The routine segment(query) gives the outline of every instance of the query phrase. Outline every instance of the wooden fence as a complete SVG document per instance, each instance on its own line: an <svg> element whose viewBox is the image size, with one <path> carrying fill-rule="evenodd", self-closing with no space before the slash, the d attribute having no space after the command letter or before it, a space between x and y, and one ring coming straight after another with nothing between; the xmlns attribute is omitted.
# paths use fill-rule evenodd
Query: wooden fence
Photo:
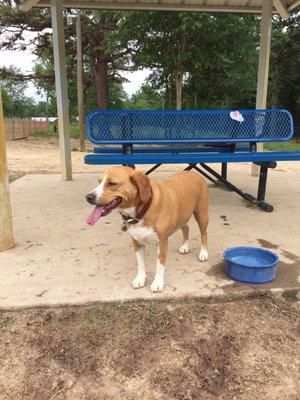
<svg viewBox="0 0 300 400"><path fill-rule="evenodd" d="M24 139L36 132L44 132L48 131L49 127L49 123L46 121L39 121L33 120L29 118L28 119L10 118L4 118L4 123L5 139L8 140Z"/></svg>

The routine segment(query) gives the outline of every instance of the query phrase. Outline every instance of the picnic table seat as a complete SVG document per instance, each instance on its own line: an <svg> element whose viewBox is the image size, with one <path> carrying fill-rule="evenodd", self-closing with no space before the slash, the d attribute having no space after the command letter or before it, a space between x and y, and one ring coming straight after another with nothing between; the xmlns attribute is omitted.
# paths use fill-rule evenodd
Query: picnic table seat
<svg viewBox="0 0 300 400"><path fill-rule="evenodd" d="M293 122L291 114L287 110L277 109L269 110L162 110L97 110L89 114L87 118L87 136L92 143L97 144L92 153L85 156L85 163L99 165L128 165L133 167L137 164L156 164L146 173L150 173L162 164L188 164L187 169L195 169L213 182L221 182L228 188L234 191L246 200L256 204L265 211L272 211L273 207L265 201L265 196L268 168L276 168L276 161L300 160L300 152L256 152L256 144L260 142L280 142L290 140L293 135ZM260 176L257 197L245 193L227 180L227 164L231 162L252 162L260 165ZM221 175L206 164L222 163L222 170Z"/></svg>

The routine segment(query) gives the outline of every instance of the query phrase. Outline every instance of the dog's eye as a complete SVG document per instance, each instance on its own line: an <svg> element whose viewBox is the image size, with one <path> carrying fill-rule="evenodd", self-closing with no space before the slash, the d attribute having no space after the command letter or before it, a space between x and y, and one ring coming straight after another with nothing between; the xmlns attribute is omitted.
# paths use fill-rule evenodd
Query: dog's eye
<svg viewBox="0 0 300 400"><path fill-rule="evenodd" d="M113 187L117 186L117 184L118 183L109 181L108 184L108 186Z"/></svg>

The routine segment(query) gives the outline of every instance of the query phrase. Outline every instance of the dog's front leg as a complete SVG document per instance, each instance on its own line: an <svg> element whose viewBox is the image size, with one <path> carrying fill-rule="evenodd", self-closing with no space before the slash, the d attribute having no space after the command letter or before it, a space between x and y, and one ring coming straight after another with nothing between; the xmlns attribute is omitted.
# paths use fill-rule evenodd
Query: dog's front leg
<svg viewBox="0 0 300 400"><path fill-rule="evenodd" d="M137 261L138 271L136 278L134 279L132 283L132 287L136 289L145 286L146 275L144 257L144 245L141 244L134 239L132 239L133 246L133 250L135 251Z"/></svg>
<svg viewBox="0 0 300 400"><path fill-rule="evenodd" d="M164 284L164 279L165 267L167 259L168 243L168 239L161 239L159 240L158 249L158 255L156 267L156 273L153 281L150 288L152 292L160 292L163 290Z"/></svg>

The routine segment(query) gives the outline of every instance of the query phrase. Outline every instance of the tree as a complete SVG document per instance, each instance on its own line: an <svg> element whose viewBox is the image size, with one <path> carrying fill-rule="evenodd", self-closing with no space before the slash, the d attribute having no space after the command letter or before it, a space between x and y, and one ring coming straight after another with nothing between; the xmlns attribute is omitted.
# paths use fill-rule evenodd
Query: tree
<svg viewBox="0 0 300 400"><path fill-rule="evenodd" d="M50 116L54 117L57 115L52 113L51 115L49 113L48 106L46 102L47 101L38 101L35 105L35 116L40 117L48 117Z"/></svg>
<svg viewBox="0 0 300 400"><path fill-rule="evenodd" d="M82 37L86 75L85 82L86 89L91 86L95 87L96 100L98 108L106 108L108 104L108 83L112 82L122 84L122 79L118 73L118 69L125 68L129 60L128 56L132 49L127 45L127 41L122 30L123 13L111 12L87 12L82 12ZM0 35L1 41L0 48L25 50L28 44L24 32L39 33L30 39L30 44L35 47L33 51L37 56L39 61L34 73L26 75L22 74L15 77L24 80L38 79L40 89L45 84L54 82L52 46L52 36L46 28L51 28L51 19L48 9L34 9L27 13L23 13L16 7L20 1L5 0L0 6ZM75 26L65 24L66 50L68 77L73 78L74 70L75 38ZM67 13L73 13L69 10L65 10L65 21ZM6 73L2 69L0 77ZM119 30L124 35L118 36Z"/></svg>
<svg viewBox="0 0 300 400"><path fill-rule="evenodd" d="M133 57L136 66L153 69L156 74L160 72L163 76L162 80L166 85L170 76L174 83L176 92L176 109L182 108L182 87L184 74L188 69L191 57L190 44L190 37L196 24L195 14L171 12L165 13L152 12L150 13L141 13L137 19L138 26L136 30L137 34L137 42L136 46L137 50Z"/></svg>
<svg viewBox="0 0 300 400"><path fill-rule="evenodd" d="M163 96L156 91L150 84L143 84L139 90L134 94L132 96L128 101L127 103L127 107L133 109L162 109L163 105Z"/></svg>
<svg viewBox="0 0 300 400"><path fill-rule="evenodd" d="M190 69L185 85L185 95L184 99L185 103L188 108L220 108L243 107L255 107L255 102L258 56L259 22L256 16L247 16L218 14L207 16L202 23L201 30L198 35L205 38L201 41L201 45L195 50L195 56Z"/></svg>
<svg viewBox="0 0 300 400"><path fill-rule="evenodd" d="M129 55L132 50L128 45L127 40L118 34L118 30L122 31L123 13L105 11L107 12L95 12L89 15L83 15L83 51L87 56L96 91L97 105L100 108L107 108L109 100L108 96L109 92L109 82L117 83L121 83L122 79L117 72L120 69L124 69L124 64L126 65L129 61Z"/></svg>
<svg viewBox="0 0 300 400"><path fill-rule="evenodd" d="M109 101L108 105L110 109L123 109L125 108L128 101L128 97L122 86L118 83L111 83L109 86Z"/></svg>
<svg viewBox="0 0 300 400"><path fill-rule="evenodd" d="M296 13L286 20L282 20L275 17L273 23L273 38L271 50L270 79L268 102L272 107L280 107L288 109L293 115L296 127L300 127L300 22L300 14Z"/></svg>
<svg viewBox="0 0 300 400"><path fill-rule="evenodd" d="M1 87L2 100L3 104L3 112L5 117L9 117L13 116L13 101L11 97L7 91L4 87Z"/></svg>
<svg viewBox="0 0 300 400"><path fill-rule="evenodd" d="M165 103L173 107L173 92L176 96L176 108L181 108L184 100L186 106L192 107L198 105L200 100L207 103L217 99L218 104L228 104L228 98L236 95L237 87L239 95L253 96L255 89L257 54L259 21L256 16L247 16L219 14L163 12L159 13L142 13L136 18L137 24L136 28L137 36L136 51L133 58L136 68L146 67L154 70L148 81L157 89L164 89L166 96ZM186 93L182 93L186 87Z"/></svg>
<svg viewBox="0 0 300 400"><path fill-rule="evenodd" d="M39 115L37 112L37 106L32 98L30 98L20 93L17 98L12 96L12 93L5 87L1 87L3 104L3 111L5 117L14 118L27 118Z"/></svg>
<svg viewBox="0 0 300 400"><path fill-rule="evenodd" d="M33 100L25 96L26 85L24 82L16 81L14 82L3 80L1 82L1 87L3 95L3 101L4 115L7 117L24 117L29 116L30 112L30 106L34 103ZM9 66L6 71L9 75L10 72L12 75L17 74L20 72L15 66Z"/></svg>

